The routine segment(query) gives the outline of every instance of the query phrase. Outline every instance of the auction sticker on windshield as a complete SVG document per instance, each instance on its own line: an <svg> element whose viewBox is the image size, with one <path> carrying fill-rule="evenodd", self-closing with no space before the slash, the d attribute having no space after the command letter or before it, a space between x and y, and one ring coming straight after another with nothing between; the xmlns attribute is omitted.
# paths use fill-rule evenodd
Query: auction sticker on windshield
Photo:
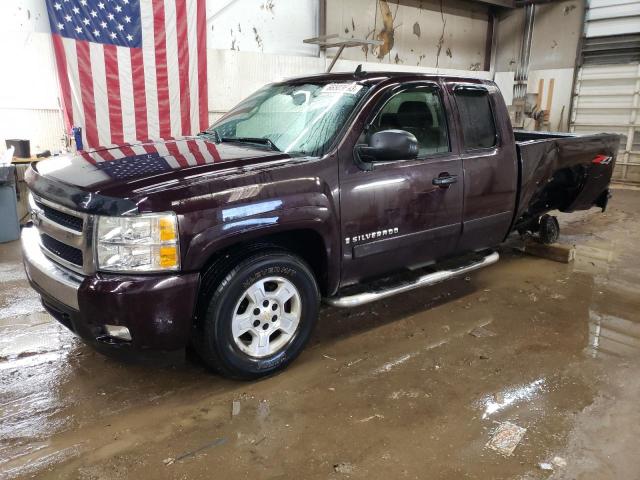
<svg viewBox="0 0 640 480"><path fill-rule="evenodd" d="M329 83L322 88L321 93L336 94L349 94L353 95L357 93L362 89L362 85L355 83Z"/></svg>

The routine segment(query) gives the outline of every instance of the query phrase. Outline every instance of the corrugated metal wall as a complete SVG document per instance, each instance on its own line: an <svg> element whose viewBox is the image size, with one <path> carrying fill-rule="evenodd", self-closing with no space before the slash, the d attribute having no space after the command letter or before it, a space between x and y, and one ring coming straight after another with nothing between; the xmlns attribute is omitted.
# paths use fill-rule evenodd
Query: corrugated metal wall
<svg viewBox="0 0 640 480"><path fill-rule="evenodd" d="M613 132L623 136L614 177L617 181L640 182L640 118L638 114L640 107L640 64L638 56L640 52L640 0L590 0L585 20L585 34L581 51L581 64L576 79L571 117L571 131L579 133Z"/></svg>

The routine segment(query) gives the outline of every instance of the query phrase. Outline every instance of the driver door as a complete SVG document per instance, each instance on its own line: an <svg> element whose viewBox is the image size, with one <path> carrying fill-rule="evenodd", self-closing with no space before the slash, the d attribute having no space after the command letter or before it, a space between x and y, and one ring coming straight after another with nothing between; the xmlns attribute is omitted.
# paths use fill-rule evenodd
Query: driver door
<svg viewBox="0 0 640 480"><path fill-rule="evenodd" d="M395 129L409 131L415 135L419 144L418 158L374 163L373 171L363 171L355 162L352 153L341 158L343 167L340 180L341 216L343 255L342 284L345 285L404 268L411 268L425 265L454 252L461 233L461 220L463 189L463 176L461 160L456 143L451 141L453 120L449 117L450 108L444 108L448 101L438 84L420 82L388 94L379 102L357 143L366 143L370 135L380 130ZM434 185L434 179L449 177L453 183L443 186Z"/></svg>

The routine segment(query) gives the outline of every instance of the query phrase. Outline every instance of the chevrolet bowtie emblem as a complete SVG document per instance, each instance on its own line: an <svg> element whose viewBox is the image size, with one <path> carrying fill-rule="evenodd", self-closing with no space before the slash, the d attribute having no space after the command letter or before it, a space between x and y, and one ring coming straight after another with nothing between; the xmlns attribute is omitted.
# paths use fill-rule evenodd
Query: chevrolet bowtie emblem
<svg viewBox="0 0 640 480"><path fill-rule="evenodd" d="M32 223L36 226L39 226L42 222L42 220L39 214L40 213L36 211L32 211L31 214L31 219Z"/></svg>

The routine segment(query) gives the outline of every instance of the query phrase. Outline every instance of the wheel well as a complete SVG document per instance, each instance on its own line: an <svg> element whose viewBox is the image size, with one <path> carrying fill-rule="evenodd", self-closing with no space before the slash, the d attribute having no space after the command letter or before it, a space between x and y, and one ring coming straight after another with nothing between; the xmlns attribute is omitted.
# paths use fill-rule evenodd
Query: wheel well
<svg viewBox="0 0 640 480"><path fill-rule="evenodd" d="M202 271L205 275L217 261L225 256L238 254L242 257L244 252L249 252L261 246L279 247L297 255L307 262L315 276L322 294L326 295L328 287L328 261L324 242L320 234L313 230L307 229L302 229L265 235L246 242L240 242L215 253L209 260Z"/></svg>

